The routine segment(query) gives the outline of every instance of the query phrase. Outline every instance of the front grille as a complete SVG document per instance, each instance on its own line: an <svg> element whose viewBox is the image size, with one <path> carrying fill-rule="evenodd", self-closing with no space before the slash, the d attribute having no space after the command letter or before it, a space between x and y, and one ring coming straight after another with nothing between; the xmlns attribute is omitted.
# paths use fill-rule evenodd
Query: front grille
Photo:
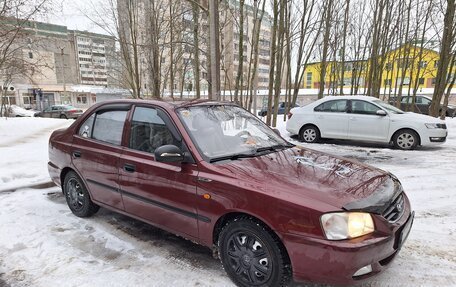
<svg viewBox="0 0 456 287"><path fill-rule="evenodd" d="M405 205L404 198L403 194L400 194L390 205L383 213L382 216L387 220L390 222L393 222L399 219L403 213L405 209Z"/></svg>

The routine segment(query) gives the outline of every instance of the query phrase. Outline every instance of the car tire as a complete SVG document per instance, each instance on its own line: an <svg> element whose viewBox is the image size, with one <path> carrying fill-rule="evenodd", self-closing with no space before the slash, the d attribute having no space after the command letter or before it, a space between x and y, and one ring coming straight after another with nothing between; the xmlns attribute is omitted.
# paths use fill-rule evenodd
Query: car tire
<svg viewBox="0 0 456 287"><path fill-rule="evenodd" d="M311 125L304 125L299 132L299 140L308 143L315 143L319 141L320 139L320 133L319 129L315 126Z"/></svg>
<svg viewBox="0 0 456 287"><path fill-rule="evenodd" d="M409 129L404 129L396 132L393 137L393 143L396 148L403 150L412 150L416 148L418 146L419 142L419 138L418 134L414 131Z"/></svg>
<svg viewBox="0 0 456 287"><path fill-rule="evenodd" d="M220 258L224 268L231 280L238 286L246 287L249 286L286 286L291 278L291 266L286 252L283 246L277 237L267 228L262 224L254 219L247 217L241 217L227 223L220 233L218 242Z"/></svg>
<svg viewBox="0 0 456 287"><path fill-rule="evenodd" d="M60 119L68 119L68 117L66 115L62 114L60 115Z"/></svg>
<svg viewBox="0 0 456 287"><path fill-rule="evenodd" d="M79 217L90 217L98 211L100 207L94 203L92 201L89 194L87 189L84 184L81 178L74 172L70 170L65 177L63 188L63 191L68 205L73 214Z"/></svg>

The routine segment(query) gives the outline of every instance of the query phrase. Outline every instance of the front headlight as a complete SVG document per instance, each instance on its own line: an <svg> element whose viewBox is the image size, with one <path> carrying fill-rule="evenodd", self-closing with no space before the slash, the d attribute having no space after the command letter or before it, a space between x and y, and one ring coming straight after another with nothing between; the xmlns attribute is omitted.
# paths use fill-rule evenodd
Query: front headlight
<svg viewBox="0 0 456 287"><path fill-rule="evenodd" d="M429 129L435 129L439 128L439 124L433 123L426 123L425 126Z"/></svg>
<svg viewBox="0 0 456 287"><path fill-rule="evenodd" d="M338 240L355 238L361 236L374 232L374 225L372 217L369 213L357 212L340 212L338 213L329 213L322 215L320 219L322 227L327 239L332 240Z"/></svg>

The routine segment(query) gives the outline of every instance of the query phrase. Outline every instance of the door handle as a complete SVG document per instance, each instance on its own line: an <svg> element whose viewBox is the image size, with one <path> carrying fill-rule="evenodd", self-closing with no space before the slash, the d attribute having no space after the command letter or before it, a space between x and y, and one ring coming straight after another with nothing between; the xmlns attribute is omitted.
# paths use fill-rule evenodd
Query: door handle
<svg viewBox="0 0 456 287"><path fill-rule="evenodd" d="M81 152L79 151L73 151L73 157L76 158L80 158L81 156Z"/></svg>
<svg viewBox="0 0 456 287"><path fill-rule="evenodd" d="M124 170L127 172L133 173L136 170L135 165L131 164L125 164L124 166Z"/></svg>

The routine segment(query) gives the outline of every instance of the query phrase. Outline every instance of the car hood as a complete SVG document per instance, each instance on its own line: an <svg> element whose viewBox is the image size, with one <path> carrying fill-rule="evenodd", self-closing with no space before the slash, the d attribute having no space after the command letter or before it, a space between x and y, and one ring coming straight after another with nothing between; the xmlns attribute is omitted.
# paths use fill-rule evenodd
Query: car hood
<svg viewBox="0 0 456 287"><path fill-rule="evenodd" d="M259 191L296 203L302 202L304 204L308 198L328 204L334 207L349 210L362 210L381 214L391 203L402 190L399 181L390 174L381 170L355 161L308 149L291 148L284 150L253 158L238 160L218 164L214 167L225 175L234 177Z"/></svg>
<svg viewBox="0 0 456 287"><path fill-rule="evenodd" d="M417 122L428 123L445 123L444 121L434 117L422 114L420 114L412 112L405 112L407 113L399 114L391 114L391 117L395 119L408 120Z"/></svg>

